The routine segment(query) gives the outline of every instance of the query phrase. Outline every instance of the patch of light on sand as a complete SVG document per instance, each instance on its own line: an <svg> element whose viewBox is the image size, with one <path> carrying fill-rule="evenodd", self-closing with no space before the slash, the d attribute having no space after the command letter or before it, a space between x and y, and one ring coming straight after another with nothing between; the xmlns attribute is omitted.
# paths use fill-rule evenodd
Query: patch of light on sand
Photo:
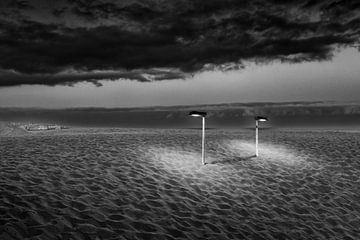
<svg viewBox="0 0 360 240"><path fill-rule="evenodd" d="M308 156L296 150L283 145L263 142L259 146L259 156L255 157L255 145L253 141L239 140L228 140L219 142L211 148L208 146L206 153L206 166L202 165L201 158L201 150L191 148L185 149L182 147L154 146L148 147L145 151L145 155L146 159L156 166L171 172L182 174L205 174L216 173L221 175L221 171L241 171L248 167L248 164L253 165L262 165L273 164L283 168L296 167L299 169L307 168L310 162Z"/></svg>
<svg viewBox="0 0 360 240"><path fill-rule="evenodd" d="M295 165L307 163L307 156L293 149L288 148L282 145L267 143L260 143L259 146L259 156L253 159L269 162L287 165ZM249 156L254 156L255 152L255 143L251 141L237 140L230 140L223 142L224 146L227 150L229 155L237 156L241 158L249 158Z"/></svg>
<svg viewBox="0 0 360 240"><path fill-rule="evenodd" d="M201 151L196 152L192 149L186 150L180 148L172 147L149 147L147 150L147 155L150 159L156 163L161 165L167 168L174 169L181 171L191 171L198 170L202 168L201 155ZM210 156L206 156L206 161L210 162L215 160Z"/></svg>

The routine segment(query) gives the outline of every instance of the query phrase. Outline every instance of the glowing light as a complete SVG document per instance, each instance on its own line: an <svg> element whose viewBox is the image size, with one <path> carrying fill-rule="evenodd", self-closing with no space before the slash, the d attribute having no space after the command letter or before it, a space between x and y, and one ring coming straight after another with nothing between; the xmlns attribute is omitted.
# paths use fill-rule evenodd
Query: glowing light
<svg viewBox="0 0 360 240"><path fill-rule="evenodd" d="M196 117L206 117L207 113L205 112L195 111L191 111L189 114L189 116Z"/></svg>
<svg viewBox="0 0 360 240"><path fill-rule="evenodd" d="M256 116L254 119L257 121L264 122L268 121L267 117L260 116Z"/></svg>

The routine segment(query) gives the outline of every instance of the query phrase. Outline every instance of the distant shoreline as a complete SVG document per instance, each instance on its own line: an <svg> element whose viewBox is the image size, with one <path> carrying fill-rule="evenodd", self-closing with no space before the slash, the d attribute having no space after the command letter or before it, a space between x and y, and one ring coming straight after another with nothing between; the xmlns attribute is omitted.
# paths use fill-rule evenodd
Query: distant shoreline
<svg viewBox="0 0 360 240"><path fill-rule="evenodd" d="M254 116L259 115L268 117L270 120L260 127L286 128L323 128L337 129L360 128L360 102L319 102L290 102L274 103L270 102L256 103L237 103L206 105L183 106L136 108L76 108L64 109L12 108L0 108L0 117L1 121L26 123L31 122L45 124L56 124L61 126L82 127L112 127L135 128L196 128L200 127L198 119L190 118L187 113L193 110L206 111L208 115L206 122L206 128L252 128L254 125Z"/></svg>
<svg viewBox="0 0 360 240"><path fill-rule="evenodd" d="M50 130L28 131L20 127L11 126L11 123L0 122L0 136L35 136L39 134L41 135L49 133L62 134L77 134L85 132L90 133L120 133L122 132L131 134L132 133L138 133L143 131L147 132L147 131L151 132L159 130L170 131L196 133L201 131L201 127L168 128L150 127L98 127L80 126L68 128L65 128L61 130ZM278 128L266 127L261 129L260 127L261 131L280 132L300 132L304 133L309 132L328 132L337 133L335 132L344 133L360 133L360 127L356 128L350 128L346 127L342 128L316 128L312 127L294 128ZM222 131L232 133L249 133L254 131L254 128L243 128L239 127L235 128L226 127L220 128L214 128L210 127L206 128L207 134L213 133L218 131Z"/></svg>
<svg viewBox="0 0 360 240"><path fill-rule="evenodd" d="M0 111L7 110L13 110L17 111L24 110L30 110L34 111L37 110L44 111L48 110L53 111L65 111L63 110L71 111L69 110L78 111L166 111L175 109L179 111L186 111L194 108L203 110L208 109L214 109L218 110L223 109L247 107L290 107L288 106L301 107L309 106L316 107L321 107L344 106L360 106L360 100L346 101L334 101L332 100L322 101L317 101L271 101L249 102L214 103L212 104L176 105L162 105L148 106L126 107L94 107L90 106L84 107L64 107L56 108L34 107L0 107Z"/></svg>

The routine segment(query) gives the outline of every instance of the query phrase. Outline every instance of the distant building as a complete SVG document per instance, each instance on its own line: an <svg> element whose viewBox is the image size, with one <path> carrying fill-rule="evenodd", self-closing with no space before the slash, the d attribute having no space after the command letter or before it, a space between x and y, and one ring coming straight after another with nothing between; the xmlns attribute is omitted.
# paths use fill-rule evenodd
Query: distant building
<svg viewBox="0 0 360 240"><path fill-rule="evenodd" d="M28 131L40 131L55 130L59 130L63 129L63 127L58 125L50 125L34 124L26 124L28 125L23 125L22 128Z"/></svg>
<svg viewBox="0 0 360 240"><path fill-rule="evenodd" d="M62 127L58 125L48 125L47 128L47 130L58 130L62 129Z"/></svg>

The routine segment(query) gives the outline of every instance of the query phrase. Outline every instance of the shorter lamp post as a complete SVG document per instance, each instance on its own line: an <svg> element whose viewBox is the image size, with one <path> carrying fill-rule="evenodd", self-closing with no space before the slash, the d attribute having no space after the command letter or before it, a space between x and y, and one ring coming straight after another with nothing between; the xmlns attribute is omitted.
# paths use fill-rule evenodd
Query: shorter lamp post
<svg viewBox="0 0 360 240"><path fill-rule="evenodd" d="M202 164L205 165L205 118L207 114L206 112L192 111L189 114L189 116L196 117L202 117Z"/></svg>
<svg viewBox="0 0 360 240"><path fill-rule="evenodd" d="M256 124L255 139L256 137L255 142L255 149L256 153L255 156L257 157L259 155L258 150L258 134L259 122L266 122L268 119L266 117L260 116L256 116L255 118Z"/></svg>

